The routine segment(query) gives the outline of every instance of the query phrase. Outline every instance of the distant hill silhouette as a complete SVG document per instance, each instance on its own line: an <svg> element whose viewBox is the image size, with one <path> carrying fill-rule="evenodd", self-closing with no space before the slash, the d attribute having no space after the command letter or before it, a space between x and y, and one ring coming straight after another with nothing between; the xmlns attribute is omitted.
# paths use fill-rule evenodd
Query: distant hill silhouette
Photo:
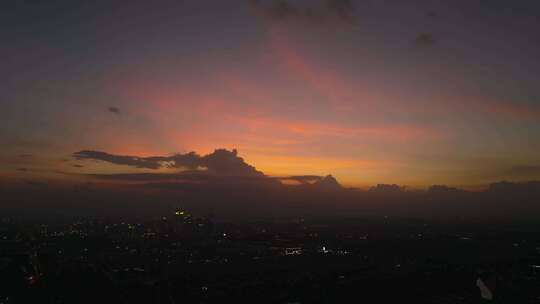
<svg viewBox="0 0 540 304"><path fill-rule="evenodd" d="M369 189L370 192L388 194L394 194L402 192L404 190L401 186L394 184L379 184Z"/></svg>
<svg viewBox="0 0 540 304"><path fill-rule="evenodd" d="M193 152L168 156L141 157L109 154L97 151L81 151L73 154L80 162L97 160L146 170L135 173L105 174L83 174L65 173L70 182L35 180L30 177L23 180L0 184L0 194L3 200L0 209L1 213L70 214L84 215L101 214L160 214L166 211L171 202L182 201L192 210L211 211L225 217L278 216L383 215L391 215L413 217L462 217L485 218L489 217L524 218L540 218L540 182L534 181L521 183L499 182L488 185L486 190L473 192L442 185L434 185L423 191L408 191L405 187L394 184L379 184L366 190L342 187L334 176L299 175L280 177L270 177L244 161L235 150L218 149L204 157ZM163 168L176 169L175 173L161 173L156 169Z"/></svg>

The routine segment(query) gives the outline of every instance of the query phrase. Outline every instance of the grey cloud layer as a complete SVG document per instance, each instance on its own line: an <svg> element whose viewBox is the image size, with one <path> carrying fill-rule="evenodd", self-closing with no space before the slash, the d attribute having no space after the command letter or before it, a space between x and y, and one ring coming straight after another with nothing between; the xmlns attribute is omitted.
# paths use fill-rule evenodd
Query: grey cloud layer
<svg viewBox="0 0 540 304"><path fill-rule="evenodd" d="M263 16L276 21L297 21L315 24L342 23L347 23L355 20L355 8L352 0L328 0L316 2L317 6L313 7L305 7L297 5L285 0L273 1L251 0L250 2Z"/></svg>
<svg viewBox="0 0 540 304"><path fill-rule="evenodd" d="M120 114L121 112L119 108L117 107L112 106L108 108L108 111L115 114Z"/></svg>
<svg viewBox="0 0 540 304"><path fill-rule="evenodd" d="M119 165L125 165L138 168L151 169L157 169L165 167L187 170L198 170L203 169L208 173L219 175L242 176L264 176L264 174L245 162L243 158L238 157L236 150L229 151L224 149L218 149L207 155L201 156L194 152L183 154L176 154L169 156L164 156L142 157L122 155L115 155L100 151L93 151L85 150L73 153L74 158L80 160L97 160Z"/></svg>
<svg viewBox="0 0 540 304"><path fill-rule="evenodd" d="M437 41L432 34L426 33L422 33L417 36L414 41L416 45L424 47L431 46L435 44L436 44Z"/></svg>

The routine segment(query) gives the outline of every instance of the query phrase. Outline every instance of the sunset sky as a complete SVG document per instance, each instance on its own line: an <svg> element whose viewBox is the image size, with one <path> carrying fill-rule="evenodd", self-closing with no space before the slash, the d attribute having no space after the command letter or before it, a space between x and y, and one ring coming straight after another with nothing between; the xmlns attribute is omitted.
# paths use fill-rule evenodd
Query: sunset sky
<svg viewBox="0 0 540 304"><path fill-rule="evenodd" d="M7 180L34 179L73 179L80 175L143 172L176 172L179 168L145 168L72 157L75 152L87 150L137 157L163 156L194 151L203 157L218 148L233 149L249 164L270 176L333 174L343 185L362 187L384 182L419 187L442 183L455 186L476 186L503 179L517 181L540 179L540 22L537 17L539 1L415 0L303 0L82 1L5 1L0 4L0 175Z"/></svg>

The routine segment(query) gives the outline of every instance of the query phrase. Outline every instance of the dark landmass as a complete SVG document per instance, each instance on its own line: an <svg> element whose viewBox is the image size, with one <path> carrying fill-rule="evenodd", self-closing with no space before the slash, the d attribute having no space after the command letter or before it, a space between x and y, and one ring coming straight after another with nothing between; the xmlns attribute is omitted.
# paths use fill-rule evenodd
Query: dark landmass
<svg viewBox="0 0 540 304"><path fill-rule="evenodd" d="M60 218L42 221L3 217L0 227L0 280L0 299L6 303L216 303L230 302L285 303L331 303L357 301L372 303L412 302L417 303L478 303L481 294L475 282L479 278L492 278L496 284L492 288L494 296L500 303L536 303L540 294L540 232L536 224L521 222L432 221L387 217L372 217L341 219L323 218L310 220L293 218L270 221L250 220L239 222L224 222L211 216L195 216L182 209L176 209L158 218L106 217Z"/></svg>

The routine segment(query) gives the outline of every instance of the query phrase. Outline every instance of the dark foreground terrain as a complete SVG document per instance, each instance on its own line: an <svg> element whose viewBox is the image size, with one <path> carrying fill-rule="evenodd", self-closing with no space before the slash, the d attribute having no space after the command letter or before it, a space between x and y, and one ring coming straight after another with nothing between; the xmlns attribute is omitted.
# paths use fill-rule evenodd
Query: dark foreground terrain
<svg viewBox="0 0 540 304"><path fill-rule="evenodd" d="M534 225L498 222L494 223L467 221L427 221L391 218L333 219L299 219L251 221L233 223L217 222L209 217L197 218L180 209L167 216L153 219L79 218L44 220L30 220L3 218L0 227L0 303L296 303L481 303L477 279L482 278L491 287L495 303L540 303L540 233Z"/></svg>

